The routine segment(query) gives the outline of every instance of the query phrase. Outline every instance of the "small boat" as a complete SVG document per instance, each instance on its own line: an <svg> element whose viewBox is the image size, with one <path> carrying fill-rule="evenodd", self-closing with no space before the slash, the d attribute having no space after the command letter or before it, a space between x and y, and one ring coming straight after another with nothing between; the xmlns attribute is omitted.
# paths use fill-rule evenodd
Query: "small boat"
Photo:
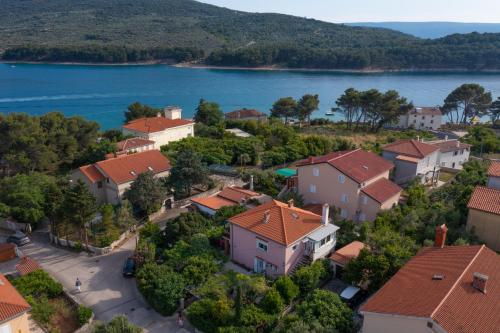
<svg viewBox="0 0 500 333"><path fill-rule="evenodd" d="M326 114L324 115L329 116L333 116L336 114L332 111L328 111L324 113Z"/></svg>
<svg viewBox="0 0 500 333"><path fill-rule="evenodd" d="M9 66L12 68L13 68L17 67L14 65Z"/></svg>

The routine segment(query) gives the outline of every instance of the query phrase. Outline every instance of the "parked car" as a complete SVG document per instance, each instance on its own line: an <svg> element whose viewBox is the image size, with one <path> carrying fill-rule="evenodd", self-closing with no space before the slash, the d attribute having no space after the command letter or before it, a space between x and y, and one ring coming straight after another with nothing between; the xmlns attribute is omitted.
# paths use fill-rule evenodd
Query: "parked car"
<svg viewBox="0 0 500 333"><path fill-rule="evenodd" d="M348 286L350 287L345 288L340 295L341 299L348 304L350 308L355 309L363 302L366 297L366 292L362 290L359 288L352 286Z"/></svg>
<svg viewBox="0 0 500 333"><path fill-rule="evenodd" d="M15 234L11 235L7 238L7 242L16 244L18 246L22 246L27 244L30 243L30 240L24 233L20 232L16 232Z"/></svg>
<svg viewBox="0 0 500 333"><path fill-rule="evenodd" d="M125 262L124 264L123 271L123 276L126 277L133 277L135 274L136 266L135 259L132 257L128 257Z"/></svg>

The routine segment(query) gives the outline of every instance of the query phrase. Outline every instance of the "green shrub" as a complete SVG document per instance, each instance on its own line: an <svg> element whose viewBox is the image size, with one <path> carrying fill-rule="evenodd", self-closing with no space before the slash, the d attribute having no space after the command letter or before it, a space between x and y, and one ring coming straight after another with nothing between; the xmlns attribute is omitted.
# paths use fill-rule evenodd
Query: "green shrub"
<svg viewBox="0 0 500 333"><path fill-rule="evenodd" d="M295 283L297 284L300 290L304 294L306 294L314 289L318 287L319 283L328 276L329 272L326 265L323 261L319 260L310 265L302 267L297 270L293 278Z"/></svg>
<svg viewBox="0 0 500 333"><path fill-rule="evenodd" d="M139 333L143 331L142 328L136 326L128 321L127 317L120 315L113 318L109 323L105 324L100 322L95 325L92 330L93 333Z"/></svg>
<svg viewBox="0 0 500 333"><path fill-rule="evenodd" d="M293 299L298 296L299 292L299 288L293 281L289 276L282 276L277 279L274 283L274 288L278 291L285 302L286 304L290 304Z"/></svg>
<svg viewBox="0 0 500 333"><path fill-rule="evenodd" d="M34 320L41 324L45 326L49 324L52 316L55 312L54 308L49 302L47 297L43 296L39 298L35 299L32 295L26 297L27 302L31 305L31 314Z"/></svg>
<svg viewBox="0 0 500 333"><path fill-rule="evenodd" d="M282 311L284 307L284 303L283 299L278 291L274 289L271 289L265 296L261 302L260 305L264 311L265 311L270 314L278 314Z"/></svg>
<svg viewBox="0 0 500 333"><path fill-rule="evenodd" d="M269 323L272 317L264 312L263 310L257 307L253 304L243 307L240 318L240 325L247 327L259 327L265 325Z"/></svg>
<svg viewBox="0 0 500 333"><path fill-rule="evenodd" d="M79 305L77 309L78 323L79 321L80 326L86 325L92 316L93 313L91 309L82 305Z"/></svg>
<svg viewBox="0 0 500 333"><path fill-rule="evenodd" d="M232 303L228 298L222 298L218 300L208 299L203 299L194 303L190 306L189 306L187 315L190 323L198 329L206 333L218 332L218 327L226 326L230 323L233 316Z"/></svg>
<svg viewBox="0 0 500 333"><path fill-rule="evenodd" d="M137 274L137 282L139 289L149 303L155 310L164 315L171 315L176 311L179 299L184 296L184 282L182 277L179 273L175 272L169 267L165 265L158 265L155 263L145 263L139 270Z"/></svg>
<svg viewBox="0 0 500 333"><path fill-rule="evenodd" d="M219 269L218 265L215 263L213 258L206 256L192 256L187 259L186 264L182 270L182 275L186 284L192 286L197 286L205 282L210 275L216 273Z"/></svg>
<svg viewBox="0 0 500 333"><path fill-rule="evenodd" d="M40 269L33 272L12 281L13 284L18 291L25 297L30 295L37 298L43 296L49 298L53 298L58 296L63 292L63 288L61 284L50 277L48 273Z"/></svg>

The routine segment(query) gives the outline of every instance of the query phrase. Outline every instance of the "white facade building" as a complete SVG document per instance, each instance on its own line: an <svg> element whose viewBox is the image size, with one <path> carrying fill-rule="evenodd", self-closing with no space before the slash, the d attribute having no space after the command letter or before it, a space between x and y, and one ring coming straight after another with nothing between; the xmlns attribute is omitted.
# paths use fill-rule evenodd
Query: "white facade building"
<svg viewBox="0 0 500 333"><path fill-rule="evenodd" d="M439 153L438 164L440 167L460 170L464 167L462 165L469 160L470 152L471 145L465 143L461 143L460 141L455 139L451 140L446 139L444 140L433 141L427 142L439 148Z"/></svg>
<svg viewBox="0 0 500 333"><path fill-rule="evenodd" d="M439 129L442 124L442 114L438 107L416 107L408 112L407 114L399 117L397 124L392 125L398 128L413 128L419 130L435 130Z"/></svg>

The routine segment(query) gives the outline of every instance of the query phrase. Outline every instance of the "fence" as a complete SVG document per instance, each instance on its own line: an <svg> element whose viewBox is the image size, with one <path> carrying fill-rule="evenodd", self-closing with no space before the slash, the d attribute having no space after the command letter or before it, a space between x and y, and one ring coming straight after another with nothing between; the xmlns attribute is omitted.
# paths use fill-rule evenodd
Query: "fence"
<svg viewBox="0 0 500 333"><path fill-rule="evenodd" d="M93 253L100 255L109 253L117 246L127 238L128 238L132 231L128 230L123 233L120 236L116 241L112 242L109 246L102 248L90 245L88 245L88 250ZM82 247L81 242L73 241L58 237L50 233L50 241L53 243L72 248L78 248Z"/></svg>

